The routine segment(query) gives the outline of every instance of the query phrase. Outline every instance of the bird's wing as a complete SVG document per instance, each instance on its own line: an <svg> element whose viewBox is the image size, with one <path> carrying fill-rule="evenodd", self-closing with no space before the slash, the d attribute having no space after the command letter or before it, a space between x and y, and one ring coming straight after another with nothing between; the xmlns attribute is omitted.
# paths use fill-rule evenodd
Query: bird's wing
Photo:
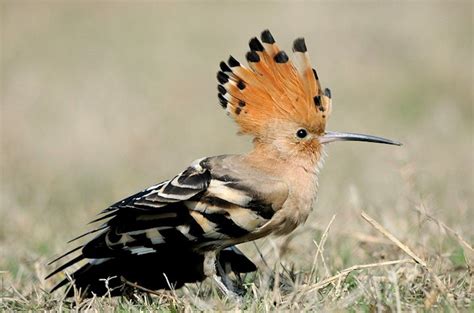
<svg viewBox="0 0 474 313"><path fill-rule="evenodd" d="M172 179L153 186L114 204L102 212L103 216L94 221L107 220L104 224L95 230L84 235L97 231L98 235L81 247L71 250L71 253L81 249L81 254L57 269L50 276L83 259L101 260L133 255L143 255L173 249L194 250L204 247L208 249L216 248L220 249L238 242L237 238L245 238L270 220L279 205L275 200L280 199L283 203L288 193L286 185L259 175L252 175L252 170L246 169L240 162L238 156L222 156L198 160L184 171Z"/></svg>
<svg viewBox="0 0 474 313"><path fill-rule="evenodd" d="M169 241L187 242L203 232L200 226L193 220L183 202L192 198L206 190L210 183L211 177L209 170L200 165L201 160L197 160L185 170L170 180L159 183L124 199L110 206L101 212L99 217L90 223L106 220L104 224L71 240L71 242L90 234L100 232L97 236L84 245L80 247L84 258L106 258L129 254L135 254L139 255L154 252L154 248L166 242L165 238L170 236ZM53 261L56 261L68 254L66 254ZM71 253L77 250L73 249Z"/></svg>
<svg viewBox="0 0 474 313"><path fill-rule="evenodd" d="M206 229L204 236L207 240L199 243L199 246L206 249L213 246L220 247L235 244L257 238L261 228L269 222L277 211L281 209L288 197L289 191L288 185L277 177L271 176L252 167L239 156L210 157L206 162L206 166L211 169L212 178L206 191L197 199L192 199L186 202L193 216Z"/></svg>

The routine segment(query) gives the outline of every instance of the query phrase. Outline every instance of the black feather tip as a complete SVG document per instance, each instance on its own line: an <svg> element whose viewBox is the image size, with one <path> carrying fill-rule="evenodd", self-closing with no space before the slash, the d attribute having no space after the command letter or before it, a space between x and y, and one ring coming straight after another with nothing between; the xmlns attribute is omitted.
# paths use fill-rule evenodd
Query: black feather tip
<svg viewBox="0 0 474 313"><path fill-rule="evenodd" d="M258 54L254 51L250 51L246 54L246 58L248 62L251 62L256 63L260 61L260 58Z"/></svg>
<svg viewBox="0 0 474 313"><path fill-rule="evenodd" d="M242 80L239 80L237 84L237 87L241 90L245 89L246 85L245 84Z"/></svg>
<svg viewBox="0 0 474 313"><path fill-rule="evenodd" d="M230 67L236 67L240 66L240 64L233 56L229 56L228 63Z"/></svg>
<svg viewBox="0 0 474 313"><path fill-rule="evenodd" d="M313 67L312 71L313 71L314 78L317 80L319 80L318 75L315 69Z"/></svg>
<svg viewBox="0 0 474 313"><path fill-rule="evenodd" d="M266 30L264 30L261 34L261 38L262 42L269 44L274 44L275 42L275 41L272 35L268 29Z"/></svg>
<svg viewBox="0 0 474 313"><path fill-rule="evenodd" d="M328 97L330 100L332 96L331 91L329 88L325 88L324 93L324 95Z"/></svg>
<svg viewBox="0 0 474 313"><path fill-rule="evenodd" d="M228 101L224 98L222 94L219 93L218 96L219 101L222 107L225 109L227 106Z"/></svg>
<svg viewBox="0 0 474 313"><path fill-rule="evenodd" d="M220 62L219 66L220 66L221 71L226 72L232 72L232 71L228 65L224 62L222 62L224 61Z"/></svg>
<svg viewBox="0 0 474 313"><path fill-rule="evenodd" d="M252 51L257 51L261 52L265 49L264 48L260 41L255 37L251 39L249 43L249 46Z"/></svg>
<svg viewBox="0 0 474 313"><path fill-rule="evenodd" d="M321 99L319 95L317 97L316 95L313 99L314 102L317 107L321 106Z"/></svg>
<svg viewBox="0 0 474 313"><path fill-rule="evenodd" d="M293 49L295 52L299 52L303 53L307 52L307 49L304 38L298 38L294 41L293 45Z"/></svg>
<svg viewBox="0 0 474 313"><path fill-rule="evenodd" d="M275 62L280 63L284 63L288 62L289 58L287 54L282 50L278 52L274 57Z"/></svg>
<svg viewBox="0 0 474 313"><path fill-rule="evenodd" d="M217 74L217 80L218 80L220 84L224 84L228 82L229 78L229 76L228 75L221 71L220 70Z"/></svg>
<svg viewBox="0 0 474 313"><path fill-rule="evenodd" d="M227 92L225 88L221 85L218 85L218 90L220 94L225 95Z"/></svg>

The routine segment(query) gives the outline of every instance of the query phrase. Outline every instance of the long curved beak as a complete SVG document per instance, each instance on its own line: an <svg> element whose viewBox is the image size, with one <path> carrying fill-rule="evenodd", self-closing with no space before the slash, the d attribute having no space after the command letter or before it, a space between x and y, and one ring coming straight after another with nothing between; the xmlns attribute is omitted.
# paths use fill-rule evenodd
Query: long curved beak
<svg viewBox="0 0 474 313"><path fill-rule="evenodd" d="M336 141L358 141L378 143L385 144L401 146L402 143L394 141L380 137L362 134L352 133L327 131L319 140L321 144L325 144Z"/></svg>

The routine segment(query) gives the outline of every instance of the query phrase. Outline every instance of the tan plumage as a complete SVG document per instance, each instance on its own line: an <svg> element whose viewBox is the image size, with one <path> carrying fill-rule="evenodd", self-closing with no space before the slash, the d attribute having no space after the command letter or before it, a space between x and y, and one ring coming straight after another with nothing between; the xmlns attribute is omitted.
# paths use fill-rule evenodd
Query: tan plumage
<svg viewBox="0 0 474 313"><path fill-rule="evenodd" d="M268 29L261 34L262 43L255 37L249 43L251 50L247 55L248 69L231 57L228 64L222 62L218 78L219 100L228 113L238 124L242 133L251 135L254 139L254 150L242 155L225 155L200 159L172 179L153 186L114 204L102 212L102 216L94 221L106 220L103 225L85 235L97 232L97 236L86 243L58 258L53 262L79 250L80 254L51 273L49 277L84 259L88 262L70 276L83 296L101 295L110 292L113 296L127 293L127 280L149 289L177 288L188 282L202 281L206 276L213 276L223 290L233 289L227 275L233 271L236 275L256 270L255 266L234 245L271 234L281 235L289 233L306 220L314 203L318 187L317 176L322 161L324 144L337 140L356 140L393 144L397 143L378 137L346 133L334 133L324 130L331 111L331 94L329 89L322 90L315 70L311 66L303 38L294 41L294 61L290 62L287 55L276 44ZM112 291L106 289L102 279L113 277L107 282ZM54 290L68 283L66 278ZM66 295L73 296L73 288Z"/></svg>

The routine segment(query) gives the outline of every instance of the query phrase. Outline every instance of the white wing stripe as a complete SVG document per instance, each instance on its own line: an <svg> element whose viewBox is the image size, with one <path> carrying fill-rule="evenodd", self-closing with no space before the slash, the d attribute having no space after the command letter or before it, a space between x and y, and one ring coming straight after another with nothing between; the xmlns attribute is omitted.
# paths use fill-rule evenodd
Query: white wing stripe
<svg viewBox="0 0 474 313"><path fill-rule="evenodd" d="M182 188L197 190L203 188L200 186L184 184L180 184L178 180L181 176L178 176L170 182L171 185L175 187Z"/></svg>
<svg viewBox="0 0 474 313"><path fill-rule="evenodd" d="M162 182L158 184L151 186L144 191L152 191L156 189L158 189L170 181L165 181L163 182Z"/></svg>
<svg viewBox="0 0 474 313"><path fill-rule="evenodd" d="M188 194L181 195L173 194L168 194L161 192L159 192L158 194L157 192L157 196L167 199L180 201L189 199L190 197L190 195Z"/></svg>
<svg viewBox="0 0 474 313"><path fill-rule="evenodd" d="M151 231L156 230L157 233L160 230L169 229L174 228L171 226L164 226L160 227L156 227L151 229L145 229L134 231L130 231L125 234L132 235L137 235L145 233L147 234L147 237L151 239L148 235L148 232ZM158 233L159 237L160 236L162 235Z"/></svg>
<svg viewBox="0 0 474 313"><path fill-rule="evenodd" d="M248 195L243 191L226 186L226 182L220 181L221 180L212 179L208 188L207 191L211 196L219 198L228 202L236 204L245 207L253 198Z"/></svg>
<svg viewBox="0 0 474 313"><path fill-rule="evenodd" d="M133 254L140 255L156 252L156 250L152 248L148 247L131 247L127 249Z"/></svg>

